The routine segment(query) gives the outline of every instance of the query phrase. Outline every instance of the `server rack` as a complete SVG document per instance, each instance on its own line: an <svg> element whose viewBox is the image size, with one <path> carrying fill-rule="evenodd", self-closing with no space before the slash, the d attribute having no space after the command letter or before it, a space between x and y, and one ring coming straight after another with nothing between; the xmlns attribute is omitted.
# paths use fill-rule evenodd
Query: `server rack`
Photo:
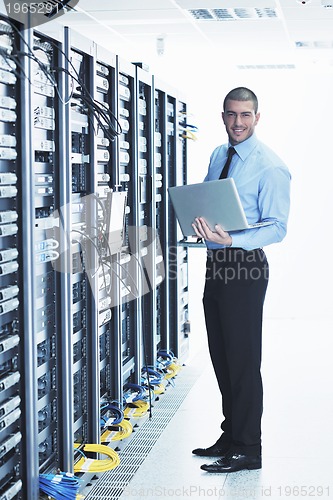
<svg viewBox="0 0 333 500"><path fill-rule="evenodd" d="M166 87L153 76L154 102L154 156L153 169L154 182L152 183L153 201L155 205L155 224L156 232L158 236L155 241L155 282L156 298L155 305L156 309L155 320L155 331L154 348L157 353L161 349L170 350L169 333L169 295L168 280L165 279L166 275L166 270L169 269L168 253L163 250L167 248L168 243L167 236L167 220L165 207L168 194L166 190L166 165L167 151L166 128Z"/></svg>
<svg viewBox="0 0 333 500"><path fill-rule="evenodd" d="M188 270L188 249L179 245L179 241L184 238L181 233L179 225L177 225L177 229L173 234L173 241L177 241L178 249L176 252L177 256L177 278L173 279L174 285L177 290L177 300L176 304L177 314L175 318L176 323L174 331L171 327L171 335L173 333L173 343L178 357L182 359L188 357L190 328L189 307ZM176 103L176 139L177 143L176 150L176 161L177 169L174 170L173 179L176 185L187 184L187 148L188 142L184 131L187 127L187 105L183 97L178 95Z"/></svg>
<svg viewBox="0 0 333 500"><path fill-rule="evenodd" d="M24 311L23 304L24 296L22 274L24 265L30 266L31 262L25 262L23 254L23 221L20 215L23 203L30 206L30 194L23 199L22 173L19 168L21 164L20 145L20 130L27 116L21 117L16 106L20 95L20 80L16 71L20 72L16 64L10 57L12 51L22 47L22 41L19 36L19 27L2 19L0 19L0 43L1 47L0 66L0 195L0 341L0 487L1 495L20 495L22 490L23 472L20 464L24 444L21 426L24 421L24 370L25 362L24 347L27 343L27 338L23 336L24 328Z"/></svg>
<svg viewBox="0 0 333 500"><path fill-rule="evenodd" d="M61 337L56 333L60 331L56 309L60 292L56 271L52 264L59 256L59 245L54 233L57 222L55 211L59 205L59 157L62 146L59 131L59 101L57 92L61 78L58 73L51 74L51 68L59 67L61 56L59 43L37 32L32 32L29 47L31 52L30 65L31 84L29 87L31 95L31 144L31 162L27 162L31 169L34 205L33 224L33 248L34 262L32 268L34 282L30 293L34 301L34 328L32 334L32 344L36 346L37 351L34 360L34 370L37 376L37 399L38 431L37 440L39 469L42 473L51 465L59 460L58 449L59 437L59 397L60 377L57 359L61 346Z"/></svg>
<svg viewBox="0 0 333 500"><path fill-rule="evenodd" d="M118 113L122 131L118 144L119 172L118 177L113 180L119 183L120 188L127 192L127 206L125 218L125 237L124 246L120 255L118 268L121 278L119 285L118 302L116 312L118 319L118 329L116 333L121 344L121 361L119 383L119 397L123 398L123 386L130 381L137 383L140 381L141 357L140 341L141 337L140 310L140 303L138 286L139 282L138 251L139 232L138 227L138 213L136 208L138 204L137 138L136 71L134 66L121 58L117 56L117 77Z"/></svg>
<svg viewBox="0 0 333 500"><path fill-rule="evenodd" d="M137 111L138 171L138 201L139 253L141 278L140 283L141 308L140 312L142 329L141 341L142 357L142 366L156 365L156 296L155 292L156 286L155 262L156 258L156 240L158 236L156 232L156 211L155 190L151 187L155 186L155 172L153 166L153 150L154 146L153 123L153 94L152 75L137 64L136 70L137 98Z"/></svg>
<svg viewBox="0 0 333 500"><path fill-rule="evenodd" d="M188 336L190 329L189 317L188 280L187 270L188 258L188 250L180 244L182 237L180 228L176 220L173 208L167 194L168 187L178 185L186 184L187 178L187 142L183 132L187 109L186 103L176 94L167 93L165 97L166 165L164 191L166 199L164 208L165 215L167 250L166 265L168 269L167 278L167 293L165 298L166 304L165 309L173 313L169 314L168 324L169 342L170 348L178 358L184 359L188 356L189 342Z"/></svg>
<svg viewBox="0 0 333 500"><path fill-rule="evenodd" d="M118 383L120 348L117 335L118 327L117 315L112 307L119 292L119 287L117 281L112 274L111 267L113 263L107 243L108 234L101 235L104 240L101 251L105 253L107 260L107 268L100 268L98 275L98 308L100 316L99 325L99 340L98 344L99 350L99 363L100 403L107 403L113 399L119 400L121 396L121 387ZM95 50L96 61L95 66L95 74L97 78L95 89L95 100L116 116L118 111L116 96L116 72L117 60L114 54L96 45ZM96 188L99 200L109 192L111 185L119 187L118 172L116 166L118 162L118 152L112 136L98 127L96 144L97 182ZM103 221L106 216L107 204L98 205L99 218ZM121 124L116 120L114 124L116 134L121 131ZM102 407L100 415L101 422L107 413Z"/></svg>
<svg viewBox="0 0 333 500"><path fill-rule="evenodd" d="M51 36L40 30L28 30L4 16L0 21L0 310L0 382L0 442L4 444L0 460L0 494L11 498L35 500L39 497L38 476L44 472L73 471L79 452L88 443L99 443L101 439L101 419L108 416L100 406L104 401L116 400L121 408L127 383L141 384L146 364L155 366L160 349L172 350L184 359L187 349L185 326L188 311L186 275L187 256L177 250L177 263L182 267L182 281L177 288L170 274L170 245L178 247L176 227L168 228L172 217L166 190L170 184L186 182L186 140L179 138L178 107L187 108L175 93L137 65L131 64L66 28ZM109 193L117 191L126 192L125 237L122 248L115 253L110 252L106 243L105 224L109 210ZM89 482L93 474L81 472L82 486ZM179 168L181 177L174 177Z"/></svg>

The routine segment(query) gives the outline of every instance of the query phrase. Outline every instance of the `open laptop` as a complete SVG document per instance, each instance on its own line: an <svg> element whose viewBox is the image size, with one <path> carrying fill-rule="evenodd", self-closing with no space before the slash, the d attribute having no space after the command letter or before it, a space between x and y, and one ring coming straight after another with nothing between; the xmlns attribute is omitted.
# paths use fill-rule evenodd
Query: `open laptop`
<svg viewBox="0 0 333 500"><path fill-rule="evenodd" d="M210 181L194 184L171 187L168 188L169 195L173 206L181 229L185 237L195 235L192 225L196 217L203 217L207 222L212 231L217 223L226 231L231 231L255 228L273 224L273 221L258 222L254 224L248 224L233 177L225 179Z"/></svg>

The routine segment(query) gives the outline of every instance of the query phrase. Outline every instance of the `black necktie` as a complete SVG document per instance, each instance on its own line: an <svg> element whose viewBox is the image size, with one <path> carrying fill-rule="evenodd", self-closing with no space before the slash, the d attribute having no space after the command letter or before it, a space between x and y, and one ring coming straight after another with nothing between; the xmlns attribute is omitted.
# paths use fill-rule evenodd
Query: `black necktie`
<svg viewBox="0 0 333 500"><path fill-rule="evenodd" d="M233 156L236 152L236 150L232 147L230 147L229 146L227 159L223 168L220 175L219 179L223 179L227 178L230 164Z"/></svg>

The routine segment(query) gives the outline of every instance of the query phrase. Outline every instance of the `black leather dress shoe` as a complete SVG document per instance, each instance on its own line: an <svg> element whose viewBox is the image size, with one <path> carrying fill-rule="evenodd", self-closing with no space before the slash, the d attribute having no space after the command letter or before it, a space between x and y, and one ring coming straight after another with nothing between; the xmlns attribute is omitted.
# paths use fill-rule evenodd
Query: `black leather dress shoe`
<svg viewBox="0 0 333 500"><path fill-rule="evenodd" d="M198 448L193 450L192 453L198 456L207 457L224 457L225 455L228 451L230 447L230 445L225 445L219 444L218 442L213 445L207 448Z"/></svg>
<svg viewBox="0 0 333 500"><path fill-rule="evenodd" d="M260 455L256 456L251 456L234 453L232 454L228 454L220 459L211 464L205 464L200 467L207 472L216 473L229 473L238 471L243 470L248 470L261 469L262 464Z"/></svg>

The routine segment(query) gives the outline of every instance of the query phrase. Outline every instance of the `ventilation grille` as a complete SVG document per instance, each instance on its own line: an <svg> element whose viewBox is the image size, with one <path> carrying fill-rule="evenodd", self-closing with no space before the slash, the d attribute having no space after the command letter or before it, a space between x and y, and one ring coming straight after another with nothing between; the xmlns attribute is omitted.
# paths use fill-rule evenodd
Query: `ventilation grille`
<svg viewBox="0 0 333 500"><path fill-rule="evenodd" d="M191 16L197 20L204 21L219 21L242 20L252 20L266 18L278 18L278 14L275 8L228 8L226 9L194 9L188 10Z"/></svg>
<svg viewBox="0 0 333 500"><path fill-rule="evenodd" d="M194 366L185 368L176 378L174 387L169 386L165 394L161 396L159 401L154 404L152 415L152 419L148 419L139 427L125 448L119 453L120 459L120 465L116 468L103 474L91 488L84 492L85 496L85 500L118 500L124 492L131 480L142 464L186 397L188 393L193 386L202 371L201 367Z"/></svg>

